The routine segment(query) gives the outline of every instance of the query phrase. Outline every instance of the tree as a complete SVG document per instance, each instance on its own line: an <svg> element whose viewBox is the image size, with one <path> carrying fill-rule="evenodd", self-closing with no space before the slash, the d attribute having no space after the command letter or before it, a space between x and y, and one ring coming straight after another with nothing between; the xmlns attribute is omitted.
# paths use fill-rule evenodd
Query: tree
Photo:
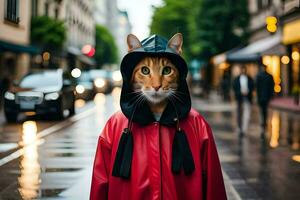
<svg viewBox="0 0 300 200"><path fill-rule="evenodd" d="M195 0L196 4L200 6L193 11L195 11L192 22L190 25L191 35L191 51L193 56L201 58L203 60L208 61L212 56L231 49L246 42L247 41L248 33L247 29L249 24L249 16L247 4L247 0L241 0L237 3L236 1L232 0Z"/></svg>
<svg viewBox="0 0 300 200"><path fill-rule="evenodd" d="M50 18L46 16L36 16L38 17L33 17L31 21L31 42L48 50L57 49L61 50L66 39L66 29L63 21L58 20Z"/></svg>
<svg viewBox="0 0 300 200"><path fill-rule="evenodd" d="M213 55L226 51L246 42L248 34L249 17L247 0L240 0L238 3L234 0L187 0L183 1L173 0L164 0L163 6L155 8L150 29L151 27L151 33L157 33L168 38L177 32L182 32L184 37L184 50L187 60L197 59L208 62Z"/></svg>
<svg viewBox="0 0 300 200"><path fill-rule="evenodd" d="M192 5L192 0L179 1L177 0L164 0L164 5L161 7L156 7L152 18L152 22L150 26L151 34L157 34L165 37L169 39L177 32L181 32L184 37L184 50L183 52L185 57L188 59L190 58L189 31L189 15Z"/></svg>
<svg viewBox="0 0 300 200"><path fill-rule="evenodd" d="M103 26L99 25L96 25L96 39L95 50L96 48L95 56L94 56L98 66L102 66L104 64L112 64L117 62L118 60L118 50L114 39L112 35L109 31L108 29Z"/></svg>

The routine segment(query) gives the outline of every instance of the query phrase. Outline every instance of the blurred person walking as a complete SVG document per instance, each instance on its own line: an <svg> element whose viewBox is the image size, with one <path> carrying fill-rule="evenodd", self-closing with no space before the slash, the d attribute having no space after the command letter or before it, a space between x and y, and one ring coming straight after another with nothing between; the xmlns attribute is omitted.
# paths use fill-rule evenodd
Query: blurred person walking
<svg viewBox="0 0 300 200"><path fill-rule="evenodd" d="M230 74L228 70L224 72L223 77L221 81L221 90L224 102L225 101L229 101L230 99L230 86L231 88Z"/></svg>
<svg viewBox="0 0 300 200"><path fill-rule="evenodd" d="M265 137L265 131L267 122L268 114L268 105L274 94L274 81L273 76L269 73L267 71L267 66L263 64L262 65L262 69L258 74L256 78L256 82L257 98L261 116L261 128L262 126L261 138L264 139Z"/></svg>
<svg viewBox="0 0 300 200"><path fill-rule="evenodd" d="M237 121L239 130L238 130L240 138L241 137L243 137L246 132L247 131L250 119L251 110L252 96L253 98L254 83L253 79L249 76L247 75L247 71L245 66L241 66L241 74L234 79L233 82L233 87L237 104Z"/></svg>

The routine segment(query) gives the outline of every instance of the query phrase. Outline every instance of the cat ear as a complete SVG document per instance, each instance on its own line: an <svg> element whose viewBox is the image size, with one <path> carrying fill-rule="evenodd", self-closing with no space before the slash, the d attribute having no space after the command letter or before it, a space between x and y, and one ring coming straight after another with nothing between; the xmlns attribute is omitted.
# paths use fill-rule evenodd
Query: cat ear
<svg viewBox="0 0 300 200"><path fill-rule="evenodd" d="M179 54L181 55L182 53L183 37L181 33L177 33L169 40L168 45L168 47L174 50Z"/></svg>
<svg viewBox="0 0 300 200"><path fill-rule="evenodd" d="M140 41L139 40L135 35L131 34L130 33L127 37L128 52L130 52L136 49L141 47L142 46Z"/></svg>

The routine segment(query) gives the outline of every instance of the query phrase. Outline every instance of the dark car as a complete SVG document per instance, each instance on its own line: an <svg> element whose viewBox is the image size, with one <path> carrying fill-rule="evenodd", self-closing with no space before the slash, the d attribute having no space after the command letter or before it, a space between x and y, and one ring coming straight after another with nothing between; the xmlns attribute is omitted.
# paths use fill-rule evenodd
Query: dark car
<svg viewBox="0 0 300 200"><path fill-rule="evenodd" d="M22 112L34 112L37 114L54 114L57 118L62 119L64 116L64 110L68 109L71 115L75 114L75 98L74 91L75 83L71 76L67 73L60 70L47 70L40 72L29 73L22 78L19 83L15 85L6 92L4 96L4 110L5 116L8 122L13 122L17 121L18 114Z"/></svg>
<svg viewBox="0 0 300 200"><path fill-rule="evenodd" d="M80 76L76 79L76 98L80 99L89 100L93 98L95 93L94 92L93 84L93 80L91 76L90 71L82 71Z"/></svg>

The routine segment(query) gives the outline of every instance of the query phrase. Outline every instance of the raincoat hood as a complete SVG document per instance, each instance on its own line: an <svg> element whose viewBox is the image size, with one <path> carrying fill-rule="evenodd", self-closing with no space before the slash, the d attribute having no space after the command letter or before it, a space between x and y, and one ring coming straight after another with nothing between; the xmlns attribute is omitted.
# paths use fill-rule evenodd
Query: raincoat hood
<svg viewBox="0 0 300 200"><path fill-rule="evenodd" d="M127 127L123 129L117 151L112 172L113 176L127 179L130 178L132 158L134 153L134 135L139 134L143 134L145 133L131 130L135 122L145 128L155 122L156 120L147 102L145 101L138 101L139 96L132 90L130 81L134 69L140 60L146 56L167 57L175 66L179 72L179 85L178 85L176 98L168 97L168 103L159 120L159 124L167 126L175 126L175 133L172 148L172 169L173 173L178 174L183 169L186 175L191 174L195 168L193 157L189 145L187 137L183 129L180 128L180 121L188 116L191 109L191 102L186 80L187 70L187 66L183 58L175 52L181 52L182 40L182 34L176 34L171 38L170 42L160 36L154 35L147 38L141 42L133 35L129 35L127 39L130 51L123 59L121 65L121 71L123 78L123 84L121 94L120 103L123 114L127 117L128 121Z"/></svg>
<svg viewBox="0 0 300 200"><path fill-rule="evenodd" d="M142 125L146 125L155 121L155 119L146 101L141 104L137 105L136 102L136 95L131 88L131 83L130 83L132 74L135 67L143 58L147 56L158 57L167 57L175 66L179 72L179 77L178 98L168 99L168 104L161 117L159 123L165 125L173 125L177 122L173 120L180 119L178 120L185 118L188 114L191 108L191 101L189 92L186 81L187 71L188 71L186 62L176 51L168 46L168 41L164 38L160 36L156 35L152 35L141 42L141 47L134 50L125 55L121 63L121 67L120 67L123 79L122 91L120 101L121 109L123 113L128 119L132 119L132 121L138 123Z"/></svg>

